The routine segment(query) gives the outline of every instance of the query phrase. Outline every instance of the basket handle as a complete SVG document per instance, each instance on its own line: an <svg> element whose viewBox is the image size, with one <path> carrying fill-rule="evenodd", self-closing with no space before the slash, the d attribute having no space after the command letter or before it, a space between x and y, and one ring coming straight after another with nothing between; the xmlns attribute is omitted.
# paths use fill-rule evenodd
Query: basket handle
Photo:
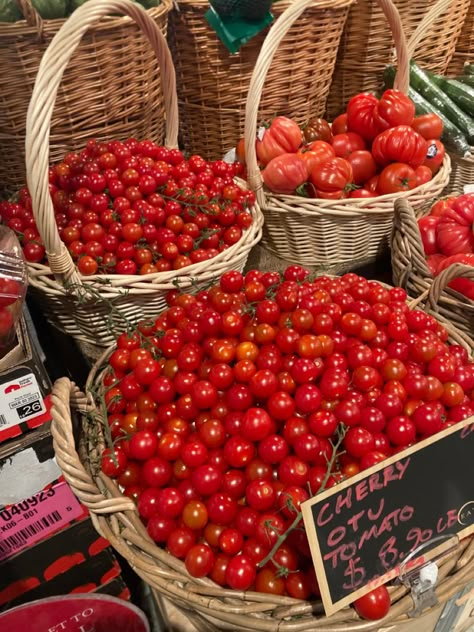
<svg viewBox="0 0 474 632"><path fill-rule="evenodd" d="M105 496L82 464L76 449L71 416L71 405L78 409L85 410L91 409L87 397L80 391L76 385L64 376L54 383L51 396L52 405L51 412L52 421L51 430L55 455L59 466L72 490L82 504L87 507L95 514L106 514L129 510L136 511L136 507L131 499L125 498L110 498Z"/></svg>
<svg viewBox="0 0 474 632"><path fill-rule="evenodd" d="M43 20L38 12L35 8L30 0L15 0L16 3L26 21L28 25L35 28L41 37L43 30Z"/></svg>
<svg viewBox="0 0 474 632"><path fill-rule="evenodd" d="M409 40L407 45L409 57L411 59L415 57L415 52L420 42L425 36L426 32L435 22L443 14L453 5L453 0L438 0L429 10L424 17L419 23Z"/></svg>
<svg viewBox="0 0 474 632"><path fill-rule="evenodd" d="M474 267L459 263L454 263L438 274L434 279L429 291L428 298L429 303L432 308L436 307L441 297L442 293L448 286L450 282L459 277L468 279L474 282Z"/></svg>
<svg viewBox="0 0 474 632"><path fill-rule="evenodd" d="M178 113L175 72L170 52L165 38L156 24L139 4L128 0L89 0L76 10L55 35L44 54L39 68L27 113L26 140L25 144L27 183L32 199L32 205L39 233L45 246L50 268L60 282L67 281L74 284L82 284L81 277L65 245L60 238L54 217L54 212L49 190L48 178L50 129L53 110L60 83L67 65L86 31L101 18L111 13L118 13L127 15L135 21L143 33L148 39L160 63L161 78L166 116L166 146L171 147L178 147Z"/></svg>
<svg viewBox="0 0 474 632"><path fill-rule="evenodd" d="M411 259L415 267L425 276L432 277L431 272L426 262L426 257L424 251L422 240L415 213L408 201L401 198L395 199L394 229L398 231L408 243ZM407 270L405 275L409 276L409 270Z"/></svg>
<svg viewBox="0 0 474 632"><path fill-rule="evenodd" d="M257 131L257 119L261 96L267 74L279 45L293 24L309 6L330 9L342 4L340 0L295 0L280 16L272 26L262 46L251 78L246 105L245 118L245 149L247 160L247 180L251 189L256 193L258 202L262 209L266 208L266 197L263 187L263 180L257 161L255 142ZM399 13L392 0L376 0L385 14L391 29L397 53L398 65L397 75L395 79L395 87L407 94L409 86L409 58L405 38Z"/></svg>

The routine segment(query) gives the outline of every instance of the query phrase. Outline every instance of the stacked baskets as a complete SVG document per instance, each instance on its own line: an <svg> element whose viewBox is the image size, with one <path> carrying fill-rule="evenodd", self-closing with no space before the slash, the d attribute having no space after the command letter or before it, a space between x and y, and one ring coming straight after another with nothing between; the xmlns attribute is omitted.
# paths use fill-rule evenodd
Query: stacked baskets
<svg viewBox="0 0 474 632"><path fill-rule="evenodd" d="M409 200L414 208L421 208L439 195L447 184L450 171L450 162L448 157L435 177L429 182L410 191L367 199L346 199L337 201L314 199L270 193L264 190L261 172L258 166L255 145L259 107L262 92L272 60L282 40L307 7L311 5L311 0L297 0L280 17L271 29L263 45L251 80L246 110L246 123L245 132L248 181L251 189L255 191L265 217L262 245L273 254L288 261L328 272L338 273L374 261L378 255L387 248L393 220L393 202L399 197ZM396 86L406 94L409 84L409 60L407 47L399 15L391 0L379 0L394 38L399 63Z"/></svg>
<svg viewBox="0 0 474 632"><path fill-rule="evenodd" d="M210 260L185 267L178 273L174 271L138 276L115 275L108 277L101 275L87 277L87 282L80 276L69 253L60 238L56 224L48 184L50 127L56 98L65 69L83 34L101 18L109 13L124 13L134 20L141 31L142 39L148 39L160 63L166 118L166 146L177 147L178 121L175 75L170 54L163 34L144 9L129 0L89 0L70 17L52 41L41 62L28 111L26 147L27 179L37 226L47 252L49 265L29 264L29 279L31 290L48 320L60 330L72 336L81 346L86 355L96 358L115 339L115 335L124 329L123 316L134 323L163 309L167 291L177 287L198 288L219 276L228 269L243 269L251 247L257 243L261 235L262 215L257 207L252 209L253 224L244 233L240 241ZM107 320L110 315L110 300L120 314L111 327Z"/></svg>
<svg viewBox="0 0 474 632"><path fill-rule="evenodd" d="M201 154L208 159L218 159L234 146L243 134L245 106L251 76L266 34L262 33L243 46L238 54L231 55L207 23L204 16L210 4L205 0L179 0L171 16L170 32L171 44L178 80L178 93L183 143L186 150ZM354 0L312 0L306 3L307 11L303 18L285 37L271 67L266 89L261 99L260 120L269 120L279 114L289 116L302 123L314 116L321 116L324 112L339 42L349 7ZM278 17L293 4L292 0L278 0L271 10ZM315 58L318 62L316 73L314 66Z"/></svg>
<svg viewBox="0 0 474 632"><path fill-rule="evenodd" d="M52 161L57 161L68 151L82 147L89 138L105 139L110 138L126 139L130 137L149 138L161 143L164 132L164 105L159 71L155 55L139 32L137 25L128 17L109 17L105 13L98 14L78 47L73 63L65 72L65 79L58 94L55 111L51 123L50 151ZM43 20L33 6L31 0L15 0L26 19L12 24L0 22L0 53L2 60L2 72L0 78L0 150L2 157L0 168L0 192L4 195L18 190L25 182L25 161L24 154L26 113L41 60L53 37L64 23L63 19ZM148 16L166 35L169 13L172 6L172 0L162 0L158 7L147 10Z"/></svg>

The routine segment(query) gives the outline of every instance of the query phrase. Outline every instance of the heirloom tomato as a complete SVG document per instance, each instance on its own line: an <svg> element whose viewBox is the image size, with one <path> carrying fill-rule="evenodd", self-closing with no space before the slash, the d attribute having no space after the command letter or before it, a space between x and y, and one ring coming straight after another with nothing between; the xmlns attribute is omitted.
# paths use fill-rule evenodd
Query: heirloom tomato
<svg viewBox="0 0 474 632"><path fill-rule="evenodd" d="M432 207L430 213L431 216L441 216L447 209L451 207L452 204L456 199L455 195L450 197L443 198L437 201Z"/></svg>
<svg viewBox="0 0 474 632"><path fill-rule="evenodd" d="M437 243L437 236L436 229L439 219L438 217L426 216L418 220L418 225L420 232L424 250L426 255L431 255L436 254L439 250Z"/></svg>
<svg viewBox="0 0 474 632"><path fill-rule="evenodd" d="M316 140L302 148L297 152L297 156L301 157L305 161L307 170L309 176L315 167L336 156L334 149L329 143L321 140Z"/></svg>
<svg viewBox="0 0 474 632"><path fill-rule="evenodd" d="M349 190L348 185L351 184L353 175L350 163L342 158L337 157L323 163L322 165L316 167L310 174L310 182L318 197L328 199L340 199L347 196Z"/></svg>
<svg viewBox="0 0 474 632"><path fill-rule="evenodd" d="M406 125L403 125L388 129L378 135L374 140L372 147L372 153L377 163L384 166L392 162L406 163L411 167L415 168L423 164L427 154L427 141L410 127Z"/></svg>
<svg viewBox="0 0 474 632"><path fill-rule="evenodd" d="M414 104L409 97L399 90L393 89L388 89L383 94L379 101L374 108L374 118L381 131L401 125L411 125L414 119L415 113L415 108Z"/></svg>
<svg viewBox="0 0 474 632"><path fill-rule="evenodd" d="M290 153L286 153L278 156L270 161L262 172L262 176L265 184L272 192L290 194L295 192L296 189L308 179L308 173L306 163L298 154Z"/></svg>
<svg viewBox="0 0 474 632"><path fill-rule="evenodd" d="M366 150L366 144L363 138L359 134L352 132L349 132L335 135L332 140L332 146L334 149L336 156L346 158L355 151L360 150Z"/></svg>
<svg viewBox="0 0 474 632"><path fill-rule="evenodd" d="M332 139L332 133L331 128L329 124L326 120L319 118L313 118L307 123L303 129L303 133L304 139L307 143L312 142L318 140L324 141L330 143Z"/></svg>
<svg viewBox="0 0 474 632"><path fill-rule="evenodd" d="M433 113L416 116L411 124L412 128L420 134L427 140L438 139L441 137L443 130L443 125L442 121L438 115Z"/></svg>
<svg viewBox="0 0 474 632"><path fill-rule="evenodd" d="M445 149L443 144L438 140L429 140L427 150L425 161L424 159L423 165L428 167L433 174L437 173L440 167L443 162L445 155Z"/></svg>
<svg viewBox="0 0 474 632"><path fill-rule="evenodd" d="M356 150L351 153L346 159L351 165L353 173L353 181L357 186L369 180L376 174L377 166L370 151L364 150Z"/></svg>
<svg viewBox="0 0 474 632"><path fill-rule="evenodd" d="M439 247L441 252L448 256L460 253L467 253L474 252L474 194L466 194L458 197L442 215L437 226L437 234Z"/></svg>
<svg viewBox="0 0 474 632"><path fill-rule="evenodd" d="M372 141L380 131L375 118L375 108L378 103L378 99L373 95L369 93L362 93L353 97L349 102L347 108L347 126L349 131L357 133L363 138L368 141Z"/></svg>
<svg viewBox="0 0 474 632"><path fill-rule="evenodd" d="M377 187L378 192L382 195L400 192L414 189L417 186L415 170L406 164L396 162L389 165L383 170L379 176Z"/></svg>
<svg viewBox="0 0 474 632"><path fill-rule="evenodd" d="M343 113L335 118L333 122L331 127L333 135L344 133L348 132L347 121L347 113Z"/></svg>
<svg viewBox="0 0 474 632"><path fill-rule="evenodd" d="M302 133L298 125L292 120L283 116L274 118L269 128L266 129L261 140L256 140L256 146L257 156L260 162L264 165L268 164L272 159L282 154L296 152L301 144L302 140Z"/></svg>

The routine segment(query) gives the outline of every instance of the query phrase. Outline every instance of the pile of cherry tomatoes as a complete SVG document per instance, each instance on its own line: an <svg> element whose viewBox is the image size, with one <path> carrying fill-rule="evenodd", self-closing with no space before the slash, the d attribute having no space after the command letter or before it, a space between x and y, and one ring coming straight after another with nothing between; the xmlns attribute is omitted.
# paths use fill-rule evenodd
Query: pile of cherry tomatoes
<svg viewBox="0 0 474 632"><path fill-rule="evenodd" d="M49 181L56 222L61 236L82 275L106 274L141 275L180 269L212 258L239 241L253 221L249 210L255 203L255 194L238 186L233 178L242 170L239 164L231 165L223 161L208 162L196 154L186 161L181 151L160 146L149 140L142 141L130 140L102 143L91 140L83 151L66 155L63 162L50 168ZM15 231L21 241L26 261L33 263L44 263L46 259L45 249L36 226L29 191L25 188L19 192L18 202L0 202L0 219Z"/></svg>
<svg viewBox="0 0 474 632"><path fill-rule="evenodd" d="M442 121L435 113L415 117L415 106L408 96L397 90L388 89L380 99L369 93L358 94L349 101L346 112L335 119L331 126L323 119L313 119L302 129L292 120L282 116L275 118L267 129L262 128L256 141L256 152L265 185L273 192L284 194L298 194L308 197L327 199L358 198L369 198L411 190L431 180L443 162L445 150L440 140L443 129ZM242 139L237 146L237 159L245 163L245 147Z"/></svg>
<svg viewBox="0 0 474 632"><path fill-rule="evenodd" d="M474 413L474 364L462 346L447 344L448 331L429 314L408 308L404 289L387 287L350 273L338 278L322 277L312 279L302 267L290 266L283 274L253 270L244 275L236 271L225 272L218 285L194 295L169 292L167 309L153 322L141 323L136 331L120 335L102 378L103 394L113 446L102 452L102 468L135 503L153 541L184 562L192 577L208 577L221 586L307 599L320 594L304 529L288 531L302 503L320 490L325 481L328 488ZM364 616L383 616L391 603L383 586L357 605ZM339 452L332 454L342 430L345 434ZM266 560L277 542L277 550Z"/></svg>

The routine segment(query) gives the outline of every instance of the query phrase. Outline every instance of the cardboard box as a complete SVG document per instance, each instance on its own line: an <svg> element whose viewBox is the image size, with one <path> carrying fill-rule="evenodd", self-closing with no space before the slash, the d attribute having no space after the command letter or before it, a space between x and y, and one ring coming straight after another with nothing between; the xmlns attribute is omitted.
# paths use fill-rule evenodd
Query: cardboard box
<svg viewBox="0 0 474 632"><path fill-rule="evenodd" d="M0 442L24 434L48 421L50 417L49 410L50 406L48 397L51 390L51 382L42 362L41 351L32 340L25 318L21 318L18 325L16 343L0 360Z"/></svg>

